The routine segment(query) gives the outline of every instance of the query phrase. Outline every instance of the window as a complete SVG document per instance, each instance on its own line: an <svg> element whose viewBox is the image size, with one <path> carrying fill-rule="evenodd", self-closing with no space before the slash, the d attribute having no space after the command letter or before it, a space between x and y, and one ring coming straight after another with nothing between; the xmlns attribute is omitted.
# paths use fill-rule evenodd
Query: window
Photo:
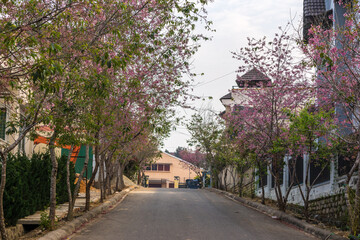
<svg viewBox="0 0 360 240"><path fill-rule="evenodd" d="M146 165L145 170L151 170L151 166L147 166Z"/></svg>
<svg viewBox="0 0 360 240"><path fill-rule="evenodd" d="M269 176L265 173L261 175L260 178L259 187L265 186L263 187L267 186L267 176Z"/></svg>
<svg viewBox="0 0 360 240"><path fill-rule="evenodd" d="M6 122L6 108L1 108L0 111L0 138L4 140L5 140Z"/></svg>
<svg viewBox="0 0 360 240"><path fill-rule="evenodd" d="M283 166L281 165L282 166L272 167L272 170L274 175L277 176L278 180L279 183L277 184L282 185L283 183ZM271 173L271 187L274 188L275 186L275 178Z"/></svg>
<svg viewBox="0 0 360 240"><path fill-rule="evenodd" d="M154 171L158 170L157 169L157 164L152 164L151 170Z"/></svg>
<svg viewBox="0 0 360 240"><path fill-rule="evenodd" d="M322 162L317 161L317 162L312 161L310 164L310 183L316 185L314 184L318 184L326 182L330 180L330 168L326 161L320 161Z"/></svg>
<svg viewBox="0 0 360 240"><path fill-rule="evenodd" d="M302 184L303 182L303 171L304 167L303 162L303 158L300 154L296 159L290 159L289 162L288 166L289 168L289 184L291 184L293 174L295 174L294 179L294 185ZM293 168L295 164L295 166L295 172ZM294 164L294 160L296 160L296 161Z"/></svg>
<svg viewBox="0 0 360 240"><path fill-rule="evenodd" d="M260 188L264 186L264 187L267 186L268 182L267 184L267 177L268 175L267 170L267 166L262 166L261 169L258 169L257 174L259 176L258 187Z"/></svg>
<svg viewBox="0 0 360 240"><path fill-rule="evenodd" d="M161 172L164 171L170 171L170 164L151 164L151 168L150 166L146 167L146 170L157 171Z"/></svg>
<svg viewBox="0 0 360 240"><path fill-rule="evenodd" d="M338 175L341 176L345 175L350 171L352 167L355 162L357 153L355 151L353 152L349 151L345 150L347 151L343 151L338 154Z"/></svg>

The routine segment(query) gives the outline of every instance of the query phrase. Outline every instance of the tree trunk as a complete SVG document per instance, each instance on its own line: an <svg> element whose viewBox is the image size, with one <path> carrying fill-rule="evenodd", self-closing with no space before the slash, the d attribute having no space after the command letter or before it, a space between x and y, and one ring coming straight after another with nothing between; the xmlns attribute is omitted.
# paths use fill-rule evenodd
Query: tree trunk
<svg viewBox="0 0 360 240"><path fill-rule="evenodd" d="M358 165L358 175L357 173L358 180L357 180L355 193L354 200L354 206L355 204L354 211L355 209L354 216L354 234L358 235L359 233L360 235L360 165Z"/></svg>
<svg viewBox="0 0 360 240"><path fill-rule="evenodd" d="M80 187L81 181L83 180L83 176L88 166L89 154L89 145L86 145L86 151L85 156L84 165L82 169L77 182L74 190L73 195L71 206L71 209L69 203L68 215L68 219L69 221L73 219L73 210L75 203Z"/></svg>
<svg viewBox="0 0 360 240"><path fill-rule="evenodd" d="M3 199L6 181L6 176L7 158L7 153L1 152L2 163L1 174L0 193L0 231L2 240L6 240L7 238L6 230L5 226L5 222L3 204Z"/></svg>
<svg viewBox="0 0 360 240"><path fill-rule="evenodd" d="M67 218L69 221L69 218L70 212L73 212L69 209L72 209L72 196L70 180L70 163L71 157L73 150L74 146L72 144L71 147L69 151L69 154L67 158L66 168L67 172L67 177L66 181L67 183L68 199L69 203L68 208L68 213ZM72 216L70 216L71 220L72 218Z"/></svg>
<svg viewBox="0 0 360 240"><path fill-rule="evenodd" d="M104 193L103 178L104 180L104 168L103 163L104 165L102 158L103 160L103 156L101 156L99 160L100 161L99 176L99 180L100 194L101 194L100 198L100 202L103 202L105 198Z"/></svg>
<svg viewBox="0 0 360 240"><path fill-rule="evenodd" d="M281 211L285 212L286 208L286 203L283 198L282 194L281 187L279 180L279 173L277 172L275 173L274 174L275 184L274 188L276 195L277 202L278 208Z"/></svg>
<svg viewBox="0 0 360 240"><path fill-rule="evenodd" d="M90 189L92 184L95 179L95 177L98 171L99 167L98 149L97 145L96 147L95 145L95 163L94 172L93 170L92 175L86 186L86 200L85 211L89 211L90 209Z"/></svg>
<svg viewBox="0 0 360 240"><path fill-rule="evenodd" d="M253 171L252 174L250 187L251 185L250 189L251 193L251 198L254 199L255 197L255 183L254 185L255 181L255 171Z"/></svg>
<svg viewBox="0 0 360 240"><path fill-rule="evenodd" d="M279 206L279 210L285 212L286 210L286 199L284 199L283 195L282 197L281 185L279 183L278 181L278 184L277 189L279 199L278 200Z"/></svg>
<svg viewBox="0 0 360 240"><path fill-rule="evenodd" d="M346 187L346 193L345 195L347 207L349 215L350 231L351 234L355 236L359 234L359 217L358 219L359 213L356 213L356 210L354 202L355 199L352 199L353 191L353 190L348 184ZM356 197L356 196L357 195L353 196Z"/></svg>
<svg viewBox="0 0 360 240"><path fill-rule="evenodd" d="M109 175L108 172L109 168L108 163L108 159L106 158L104 158L104 165L103 172L104 170L103 177L103 187L104 195L105 199L107 195L108 179Z"/></svg>
<svg viewBox="0 0 360 240"><path fill-rule="evenodd" d="M351 235L355 235L360 233L359 227L360 229L359 222L360 216L359 209L357 213L356 211L356 207L354 203L356 199L356 198L360 196L357 196L357 192L360 187L359 185L360 183L360 175L358 175L358 179L356 187L355 198L355 199L352 199L353 191L354 190L350 187L350 183L354 173L357 169L358 170L358 174L360 174L360 151L359 151L355 162L350 171L347 175L346 184L346 192L345 196L347 208L349 216L350 229Z"/></svg>
<svg viewBox="0 0 360 240"><path fill-rule="evenodd" d="M108 160L107 158L106 171L106 181L107 195L111 195L112 194L111 185L112 168L112 165L110 157Z"/></svg>
<svg viewBox="0 0 360 240"><path fill-rule="evenodd" d="M242 173L239 177L238 188L240 198L241 197L243 196L243 184L244 176Z"/></svg>
<svg viewBox="0 0 360 240"><path fill-rule="evenodd" d="M106 173L107 166L106 165L106 158L104 158L103 163L102 167L103 166L102 170L103 172L103 177L102 181L103 189L104 199L106 199L107 195L107 179L108 175Z"/></svg>
<svg viewBox="0 0 360 240"><path fill-rule="evenodd" d="M53 134L51 138L50 137L49 146L50 154L52 165L51 175L50 188L50 211L49 215L50 223L50 228L52 231L55 227L55 220L56 214L55 216L56 208L56 182L57 178L58 164L55 153L55 142L57 135L56 129L55 129Z"/></svg>
<svg viewBox="0 0 360 240"><path fill-rule="evenodd" d="M310 185L306 185L305 192L306 190L305 194L304 205L304 215L307 222L309 219L309 213L308 209L310 196L311 188L311 186Z"/></svg>
<svg viewBox="0 0 360 240"><path fill-rule="evenodd" d="M210 166L210 170L209 168L210 176L210 188L214 187L213 186L213 173L211 163Z"/></svg>
<svg viewBox="0 0 360 240"><path fill-rule="evenodd" d="M119 176L120 168L120 163L119 160L115 171L116 173L116 185L115 187L116 191L121 191L119 187L119 183L120 175Z"/></svg>
<svg viewBox="0 0 360 240"><path fill-rule="evenodd" d="M137 182L138 185L140 185L141 181L141 165L140 165L138 173Z"/></svg>
<svg viewBox="0 0 360 240"><path fill-rule="evenodd" d="M283 171L283 167L281 167L283 162L283 158L277 154L274 156L274 160L272 162L273 165L272 166L270 169L271 174L274 178L275 182L275 186L274 187L276 195L278 208L281 211L285 212L286 210L286 201L283 196L281 186L281 181L283 177L282 173Z"/></svg>
<svg viewBox="0 0 360 240"><path fill-rule="evenodd" d="M262 193L261 204L265 205L265 191L264 187L263 178L264 175L262 166L260 162L257 162L258 168L260 172L259 176L262 190Z"/></svg>
<svg viewBox="0 0 360 240"><path fill-rule="evenodd" d="M227 177L228 171L227 167L225 167L224 180L224 188L226 192L227 190Z"/></svg>
<svg viewBox="0 0 360 240"><path fill-rule="evenodd" d="M218 170L214 170L214 176L215 184L216 188L221 189L221 181L219 177L219 173L216 171Z"/></svg>
<svg viewBox="0 0 360 240"><path fill-rule="evenodd" d="M236 167L232 166L231 174L233 183L232 190L233 193L236 193L236 186L239 184L236 184L236 179L240 177L236 175L239 174L235 172L235 168Z"/></svg>
<svg viewBox="0 0 360 240"><path fill-rule="evenodd" d="M263 183L260 184L262 184L261 188L262 186L262 193L261 204L265 205L265 191ZM262 183L262 180L261 181Z"/></svg>
<svg viewBox="0 0 360 240"><path fill-rule="evenodd" d="M306 201L304 204L304 216L306 221L309 221L309 201Z"/></svg>
<svg viewBox="0 0 360 240"><path fill-rule="evenodd" d="M119 170L120 170L119 173L119 189L122 190L126 187L124 181L123 177L123 173L125 166L125 164L121 164Z"/></svg>
<svg viewBox="0 0 360 240"><path fill-rule="evenodd" d="M106 173L106 159L105 157L101 159L102 163L102 182L103 196L105 200L107 198L106 185L107 187L106 176L107 178Z"/></svg>

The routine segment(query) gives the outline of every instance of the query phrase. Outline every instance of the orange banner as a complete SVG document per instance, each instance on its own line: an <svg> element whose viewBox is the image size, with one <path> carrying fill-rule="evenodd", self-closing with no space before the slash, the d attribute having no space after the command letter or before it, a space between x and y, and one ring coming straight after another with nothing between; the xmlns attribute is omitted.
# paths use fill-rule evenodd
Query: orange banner
<svg viewBox="0 0 360 240"><path fill-rule="evenodd" d="M76 161L76 160L80 151L81 146L74 146L73 151L71 155L70 161L74 163L75 165ZM41 136L38 136L34 141L34 143L35 145L41 143L48 145L49 143L49 139L45 137ZM61 146L63 148L70 150L71 148L71 146L69 145L63 145L65 146ZM54 144L59 147L60 147L60 146L57 145L57 143Z"/></svg>

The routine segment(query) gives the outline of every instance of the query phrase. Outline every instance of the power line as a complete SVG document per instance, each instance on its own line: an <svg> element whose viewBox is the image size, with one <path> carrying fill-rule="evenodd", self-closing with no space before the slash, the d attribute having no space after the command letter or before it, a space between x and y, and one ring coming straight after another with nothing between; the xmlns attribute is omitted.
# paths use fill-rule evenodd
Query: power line
<svg viewBox="0 0 360 240"><path fill-rule="evenodd" d="M191 137L191 135L189 134L178 131L174 131L174 132L179 133L183 135L185 135Z"/></svg>
<svg viewBox="0 0 360 240"><path fill-rule="evenodd" d="M231 74L235 73L235 71L232 71L226 74L211 80L207 82L205 82L194 87L195 88L202 86L203 86L210 83L223 78Z"/></svg>
<svg viewBox="0 0 360 240"><path fill-rule="evenodd" d="M183 129L187 130L187 128L186 127L176 126L176 129Z"/></svg>

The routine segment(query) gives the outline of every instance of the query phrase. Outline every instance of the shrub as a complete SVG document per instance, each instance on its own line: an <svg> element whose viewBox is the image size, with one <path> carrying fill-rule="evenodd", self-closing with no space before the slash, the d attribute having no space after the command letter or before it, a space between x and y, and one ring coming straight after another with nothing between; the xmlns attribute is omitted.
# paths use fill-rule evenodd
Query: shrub
<svg viewBox="0 0 360 240"><path fill-rule="evenodd" d="M30 158L23 155L8 155L7 173L7 177L4 195L4 207L5 221L7 225L15 225L18 219L19 219L32 214L39 210L43 210L49 205L50 191L51 159L49 154L35 154ZM66 155L58 159L57 192L57 203L63 203L68 201L68 196L66 184ZM74 189L75 171L74 167L72 163L70 174L70 181L72 185Z"/></svg>

